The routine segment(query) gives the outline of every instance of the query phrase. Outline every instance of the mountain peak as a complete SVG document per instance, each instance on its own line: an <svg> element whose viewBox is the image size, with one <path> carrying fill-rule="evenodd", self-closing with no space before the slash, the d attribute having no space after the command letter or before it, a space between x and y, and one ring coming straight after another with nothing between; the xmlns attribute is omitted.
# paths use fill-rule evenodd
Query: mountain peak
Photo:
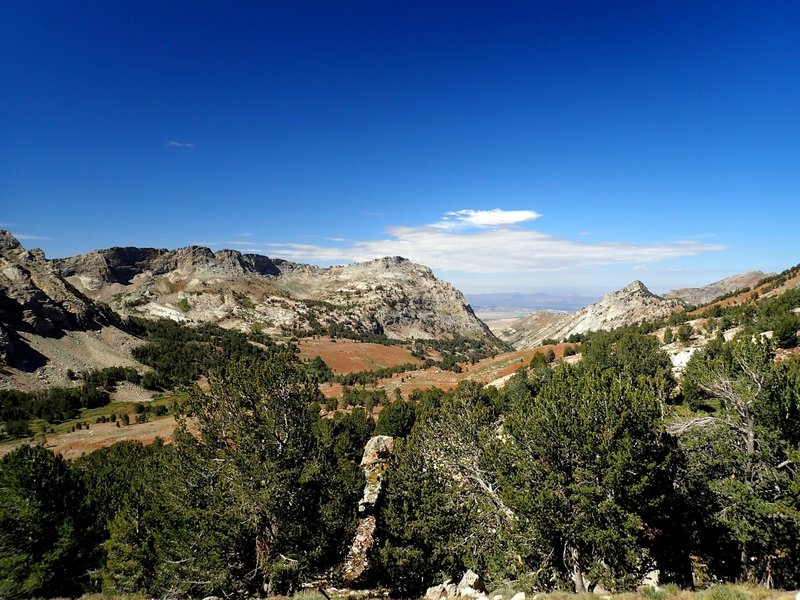
<svg viewBox="0 0 800 600"><path fill-rule="evenodd" d="M23 249L22 245L10 231L6 230L0 229L0 250L12 250Z"/></svg>
<svg viewBox="0 0 800 600"><path fill-rule="evenodd" d="M671 313L684 309L683 303L677 299L665 299L652 293L641 281L635 280L622 289L608 293L600 302L586 307L574 313L561 316L557 319L550 318L534 313L515 322L501 334L501 338L520 349L536 347L545 338L564 339L574 334L582 334L590 331L607 330L644 321L668 317Z"/></svg>
<svg viewBox="0 0 800 600"><path fill-rule="evenodd" d="M650 291L645 285L644 283L639 280L635 280L620 290L611 293L616 295L627 294L632 294L636 293L648 295L653 295Z"/></svg>

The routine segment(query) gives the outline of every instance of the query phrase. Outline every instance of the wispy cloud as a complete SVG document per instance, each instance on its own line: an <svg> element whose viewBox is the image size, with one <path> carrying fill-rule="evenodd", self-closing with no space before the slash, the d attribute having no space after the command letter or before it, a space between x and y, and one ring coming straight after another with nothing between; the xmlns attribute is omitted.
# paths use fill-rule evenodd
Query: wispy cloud
<svg viewBox="0 0 800 600"><path fill-rule="evenodd" d="M167 141L167 146L185 150L193 149L195 145L192 143L181 142L173 140Z"/></svg>
<svg viewBox="0 0 800 600"><path fill-rule="evenodd" d="M223 245L242 246L249 247L258 245L256 243L251 241L237 240L229 241L218 242L217 245Z"/></svg>
<svg viewBox="0 0 800 600"><path fill-rule="evenodd" d="M17 240L24 241L50 241L54 238L47 236L35 235L29 234L12 232L12 234Z"/></svg>
<svg viewBox="0 0 800 600"><path fill-rule="evenodd" d="M235 237L253 237L255 234L251 232L243 232L235 235Z"/></svg>
<svg viewBox="0 0 800 600"><path fill-rule="evenodd" d="M386 238L348 242L326 246L314 244L282 243L267 244L270 254L293 260L311 260L330 263L346 261L361 261L383 256L399 255L440 270L469 273L528 273L561 271L604 265L638 265L725 249L724 245L702 243L698 241L676 241L668 243L634 244L622 242L590 242L561 239L540 231L522 228L519 224L537 219L540 215L533 211L505 211L497 209L489 211L461 210L447 213L437 224L418 226L396 226L386 229Z"/></svg>

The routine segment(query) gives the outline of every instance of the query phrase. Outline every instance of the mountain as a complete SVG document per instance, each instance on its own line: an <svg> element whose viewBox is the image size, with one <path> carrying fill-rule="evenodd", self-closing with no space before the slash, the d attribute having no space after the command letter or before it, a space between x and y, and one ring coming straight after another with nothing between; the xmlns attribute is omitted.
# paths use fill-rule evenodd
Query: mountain
<svg viewBox="0 0 800 600"><path fill-rule="evenodd" d="M670 291L663 297L673 299L679 299L689 305L698 306L708 303L720 297L739 290L753 287L763 280L774 276L774 274L767 274L760 271L754 271L732 276L698 288L684 288Z"/></svg>
<svg viewBox="0 0 800 600"><path fill-rule="evenodd" d="M257 329L269 334L307 336L315 334L363 335L382 334L394 339L466 337L497 342L496 338L476 316L460 291L435 277L430 269L399 257L388 257L351 265L323 268L229 250L212 251L205 247L192 246L176 250L145 248L112 248L54 261L55 268L74 286L92 299L107 303L118 313L170 318L181 321L210 322L243 330Z"/></svg>
<svg viewBox="0 0 800 600"><path fill-rule="evenodd" d="M563 340L573 334L585 333L589 331L605 330L668 316L674 312L684 310L686 305L679 299L666 299L651 293L641 281L634 281L623 289L609 293L598 302L573 313L564 314L551 311L537 311L518 320L499 333L499 337L519 350L536 347L545 339Z"/></svg>
<svg viewBox="0 0 800 600"><path fill-rule="evenodd" d="M125 332L122 322L111 310L92 301L61 277L55 265L38 249L27 250L9 232L0 230L0 367L0 387L14 387L32 389L42 385L67 382L66 369L77 371L102 366L132 365L136 363L130 357L129 348L140 342Z"/></svg>
<svg viewBox="0 0 800 600"><path fill-rule="evenodd" d="M60 277L53 264L46 260L43 252L38 249L26 250L8 231L0 231L0 317L4 323L42 334L57 334L66 330L96 329L109 323L109 314L96 306Z"/></svg>

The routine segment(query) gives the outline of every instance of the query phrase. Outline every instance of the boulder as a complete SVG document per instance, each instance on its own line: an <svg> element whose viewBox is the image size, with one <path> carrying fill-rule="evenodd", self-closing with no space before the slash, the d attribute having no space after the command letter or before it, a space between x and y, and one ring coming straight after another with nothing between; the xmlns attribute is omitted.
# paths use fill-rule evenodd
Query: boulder
<svg viewBox="0 0 800 600"><path fill-rule="evenodd" d="M6 362L10 358L13 353L13 343L11 337L7 331L0 325L0 362Z"/></svg>
<svg viewBox="0 0 800 600"><path fill-rule="evenodd" d="M426 600L445 600L454 596L455 594L451 595L451 590L455 592L455 586L448 579L444 583L428 588L425 595Z"/></svg>
<svg viewBox="0 0 800 600"><path fill-rule="evenodd" d="M511 600L526 600L526 596L524 592L519 592L512 596Z"/></svg>
<svg viewBox="0 0 800 600"><path fill-rule="evenodd" d="M642 578L641 583L642 586L647 586L655 588L658 588L659 584L660 572L659 570L653 570L649 572Z"/></svg>
<svg viewBox="0 0 800 600"><path fill-rule="evenodd" d="M371 438L365 447L361 462L361 466L365 468L369 468L388 461L393 454L395 445L393 436L383 436L379 435Z"/></svg>
<svg viewBox="0 0 800 600"><path fill-rule="evenodd" d="M481 577L471 569L466 572L457 586L458 594L462 597L468 597L475 598L481 593L486 593L486 587Z"/></svg>

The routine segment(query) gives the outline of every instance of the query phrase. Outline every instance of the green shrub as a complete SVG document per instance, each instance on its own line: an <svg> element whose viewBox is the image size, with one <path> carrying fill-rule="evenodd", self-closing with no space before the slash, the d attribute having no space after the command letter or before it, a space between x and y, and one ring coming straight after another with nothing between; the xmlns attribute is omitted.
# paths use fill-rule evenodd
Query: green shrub
<svg viewBox="0 0 800 600"><path fill-rule="evenodd" d="M699 600L748 600L747 594L731 586L723 585L721 586L715 586L699 594Z"/></svg>

